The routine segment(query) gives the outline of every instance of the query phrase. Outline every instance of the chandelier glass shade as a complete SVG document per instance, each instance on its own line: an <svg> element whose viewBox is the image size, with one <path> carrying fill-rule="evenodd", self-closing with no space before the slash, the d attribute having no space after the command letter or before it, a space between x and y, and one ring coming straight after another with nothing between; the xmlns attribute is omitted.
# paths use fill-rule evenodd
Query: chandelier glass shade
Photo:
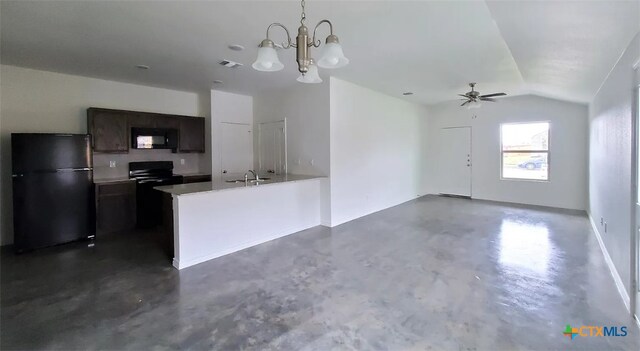
<svg viewBox="0 0 640 351"><path fill-rule="evenodd" d="M318 74L318 67L329 69L339 68L347 65L349 61L344 54L338 38L333 32L333 26L331 22L325 19L320 21L315 27L311 36L308 29L305 25L306 16L305 11L305 1L301 0L301 4L302 10L300 24L297 35L294 42L291 37L288 29L283 25L279 23L273 23L267 27L266 37L261 43L259 47L256 61L251 66L258 71L272 72L281 70L285 67L280 61L274 43L269 36L270 30L274 27L280 27L286 32L286 41L282 43L282 49L296 48L296 59L298 66L298 70L301 74L296 80L305 83L319 83L323 81ZM316 65L311 55L311 48L319 48L321 44L321 40L316 40L316 33L318 29L323 23L329 26L330 34L326 39L322 54Z"/></svg>
<svg viewBox="0 0 640 351"><path fill-rule="evenodd" d="M276 49L272 46L266 46L258 48L258 54L257 59L252 65L253 68L259 71L273 72L281 70L285 67L280 61L277 54Z"/></svg>
<svg viewBox="0 0 640 351"><path fill-rule="evenodd" d="M467 109L472 109L479 108L483 105L482 104L479 100L473 100L467 104Z"/></svg>
<svg viewBox="0 0 640 351"><path fill-rule="evenodd" d="M329 69L340 68L345 66L350 62L344 55L342 48L340 44L336 42L330 42L325 45L322 55L318 62L318 66L322 68Z"/></svg>
<svg viewBox="0 0 640 351"><path fill-rule="evenodd" d="M296 79L298 82L305 83L322 83L323 81L320 77L318 73L318 67L315 63L313 59L312 60L311 58L310 63L308 70L306 74L302 74L301 72L300 76Z"/></svg>

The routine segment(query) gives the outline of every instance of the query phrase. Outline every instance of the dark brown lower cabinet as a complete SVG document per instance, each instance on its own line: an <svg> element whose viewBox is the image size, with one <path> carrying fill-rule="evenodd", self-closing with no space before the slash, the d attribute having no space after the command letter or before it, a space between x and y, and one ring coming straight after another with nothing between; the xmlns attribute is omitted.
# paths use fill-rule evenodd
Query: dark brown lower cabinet
<svg viewBox="0 0 640 351"><path fill-rule="evenodd" d="M133 180L115 183L101 183L95 184L96 202L96 234L102 234L130 230L134 229L136 222L136 184Z"/></svg>

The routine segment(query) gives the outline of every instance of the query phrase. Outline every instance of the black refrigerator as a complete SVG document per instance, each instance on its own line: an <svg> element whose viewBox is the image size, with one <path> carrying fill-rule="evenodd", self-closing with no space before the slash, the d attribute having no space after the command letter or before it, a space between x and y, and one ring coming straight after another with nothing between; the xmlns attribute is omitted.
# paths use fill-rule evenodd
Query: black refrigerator
<svg viewBox="0 0 640 351"><path fill-rule="evenodd" d="M14 243L15 249L19 252L73 241L84 238L92 238L95 234L95 220L92 158L90 146L90 135L65 134L11 133L12 157Z"/></svg>

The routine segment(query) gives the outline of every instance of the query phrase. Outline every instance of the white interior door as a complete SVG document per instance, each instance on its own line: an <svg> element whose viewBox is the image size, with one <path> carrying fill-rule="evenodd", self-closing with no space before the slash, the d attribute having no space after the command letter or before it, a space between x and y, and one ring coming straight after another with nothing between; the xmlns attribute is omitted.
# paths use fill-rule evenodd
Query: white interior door
<svg viewBox="0 0 640 351"><path fill-rule="evenodd" d="M635 259L634 266L635 264L634 285L634 298L633 307L635 311L633 311L639 324L640 322L640 65L635 70L635 78L636 88L634 94L634 103L635 105L633 110L635 114L635 140L636 144L635 157L635 180L636 184L635 199L635 226L634 230L635 236L635 245L634 253Z"/></svg>
<svg viewBox="0 0 640 351"><path fill-rule="evenodd" d="M253 168L253 139L251 131L251 127L249 124L229 123L221 123L221 139L220 143L222 174L243 174Z"/></svg>
<svg viewBox="0 0 640 351"><path fill-rule="evenodd" d="M443 128L440 133L439 152L439 181L440 187L439 192L442 194L471 197L471 127L457 127L455 128Z"/></svg>
<svg viewBox="0 0 640 351"><path fill-rule="evenodd" d="M286 139L286 120L262 123L258 124L258 156L259 170L261 174L285 174L287 170Z"/></svg>

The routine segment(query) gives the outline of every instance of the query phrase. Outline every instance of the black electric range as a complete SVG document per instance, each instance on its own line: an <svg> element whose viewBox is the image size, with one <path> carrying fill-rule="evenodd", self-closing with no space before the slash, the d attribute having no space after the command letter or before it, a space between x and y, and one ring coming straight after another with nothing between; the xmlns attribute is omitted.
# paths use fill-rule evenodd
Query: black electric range
<svg viewBox="0 0 640 351"><path fill-rule="evenodd" d="M152 188L164 185L183 184L183 176L173 174L173 161L146 161L144 162L129 162L129 179L136 179L137 224L138 228L152 228L162 224L162 193Z"/></svg>

